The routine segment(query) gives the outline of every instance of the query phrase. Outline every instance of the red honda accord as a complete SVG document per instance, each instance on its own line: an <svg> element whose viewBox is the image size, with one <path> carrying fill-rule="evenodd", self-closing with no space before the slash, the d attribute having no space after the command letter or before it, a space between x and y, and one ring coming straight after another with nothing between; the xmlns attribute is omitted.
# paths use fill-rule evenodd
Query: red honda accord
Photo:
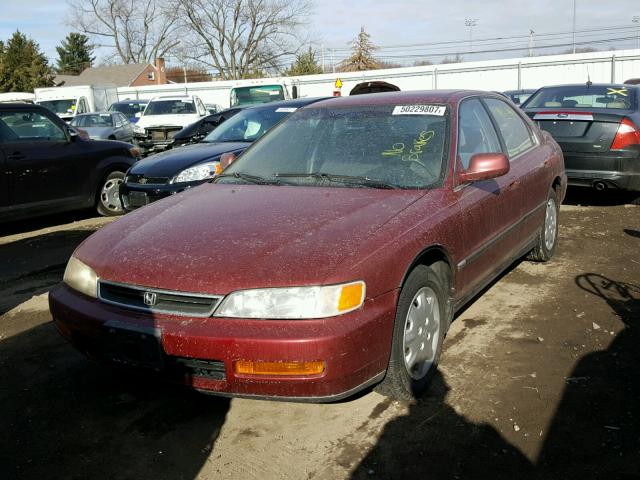
<svg viewBox="0 0 640 480"><path fill-rule="evenodd" d="M374 94L322 101L298 110L251 147L212 182L138 210L96 232L77 249L68 263L63 283L50 293L50 308L59 331L90 358L103 359L126 368L150 371L213 394L325 401L341 399L375 383L385 395L406 399L420 395L437 365L444 337L454 314L513 262L526 254L531 260L546 261L553 255L557 239L559 207L567 186L562 154L555 141L499 95L473 91L429 91Z"/></svg>

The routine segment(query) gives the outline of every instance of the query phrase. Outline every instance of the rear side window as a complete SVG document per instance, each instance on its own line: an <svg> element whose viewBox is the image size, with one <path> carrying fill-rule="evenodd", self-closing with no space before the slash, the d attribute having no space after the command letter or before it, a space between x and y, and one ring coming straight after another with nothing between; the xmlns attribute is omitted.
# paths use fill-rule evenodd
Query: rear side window
<svg viewBox="0 0 640 480"><path fill-rule="evenodd" d="M20 111L14 112L4 112L0 114L0 141L4 143L19 142L62 141L66 141L66 136L63 130L51 120L45 116L36 112Z"/></svg>
<svg viewBox="0 0 640 480"><path fill-rule="evenodd" d="M497 124L506 146L509 157L510 159L532 148L534 144L530 131L525 122L512 107L505 102L495 99L484 99Z"/></svg>
<svg viewBox="0 0 640 480"><path fill-rule="evenodd" d="M465 170L468 168L471 157L475 154L480 153L492 153L503 152L497 135L489 117L481 102L477 98L465 100L461 105L459 112L459 125L458 154Z"/></svg>

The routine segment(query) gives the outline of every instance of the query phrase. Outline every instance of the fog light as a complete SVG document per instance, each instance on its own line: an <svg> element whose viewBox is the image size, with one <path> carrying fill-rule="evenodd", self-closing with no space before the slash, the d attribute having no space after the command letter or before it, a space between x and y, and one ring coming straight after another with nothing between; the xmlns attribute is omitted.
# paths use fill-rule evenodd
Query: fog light
<svg viewBox="0 0 640 480"><path fill-rule="evenodd" d="M319 375L324 372L325 366L324 361L298 362L272 362L250 361L239 360L234 362L234 369L236 374L245 375L285 376L298 376Z"/></svg>

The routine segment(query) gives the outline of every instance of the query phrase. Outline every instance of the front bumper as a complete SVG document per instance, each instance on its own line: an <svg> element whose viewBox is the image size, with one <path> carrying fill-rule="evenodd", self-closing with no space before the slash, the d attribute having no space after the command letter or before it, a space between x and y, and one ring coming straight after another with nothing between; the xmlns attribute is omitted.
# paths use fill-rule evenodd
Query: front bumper
<svg viewBox="0 0 640 480"><path fill-rule="evenodd" d="M171 183L159 184L150 184L124 183L120 185L120 197L123 208L127 211L132 211L155 201L165 198L191 188L201 185L211 179L206 179L201 181L172 184Z"/></svg>
<svg viewBox="0 0 640 480"><path fill-rule="evenodd" d="M185 384L201 391L220 395L314 401L333 401L350 395L383 378L390 354L392 334L398 291L393 291L367 301L362 309L341 316L316 320L259 320L214 318L194 318L142 313L106 304L78 293L61 283L49 293L49 303L56 327L74 346L93 359L115 360L105 349L110 329L131 332L135 336L146 337L137 350L150 353L134 366L138 369L156 372L168 380ZM252 376L235 374L233 365L236 360L276 362L325 361L325 371L317 376ZM153 356L153 336L157 339L160 350L158 362L148 360ZM133 368L131 362L117 362Z"/></svg>
<svg viewBox="0 0 640 480"><path fill-rule="evenodd" d="M133 140L134 144L140 149L142 155L148 155L164 151L173 147L174 141L173 139L161 140L151 140L146 136L134 135Z"/></svg>

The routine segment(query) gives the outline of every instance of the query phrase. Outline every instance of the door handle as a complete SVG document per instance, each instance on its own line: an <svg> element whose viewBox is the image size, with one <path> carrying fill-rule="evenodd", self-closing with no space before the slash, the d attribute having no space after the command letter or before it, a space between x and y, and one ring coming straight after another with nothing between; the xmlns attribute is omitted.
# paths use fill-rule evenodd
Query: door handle
<svg viewBox="0 0 640 480"><path fill-rule="evenodd" d="M519 180L515 180L511 182L509 186L512 187L518 187L521 183L521 181Z"/></svg>

